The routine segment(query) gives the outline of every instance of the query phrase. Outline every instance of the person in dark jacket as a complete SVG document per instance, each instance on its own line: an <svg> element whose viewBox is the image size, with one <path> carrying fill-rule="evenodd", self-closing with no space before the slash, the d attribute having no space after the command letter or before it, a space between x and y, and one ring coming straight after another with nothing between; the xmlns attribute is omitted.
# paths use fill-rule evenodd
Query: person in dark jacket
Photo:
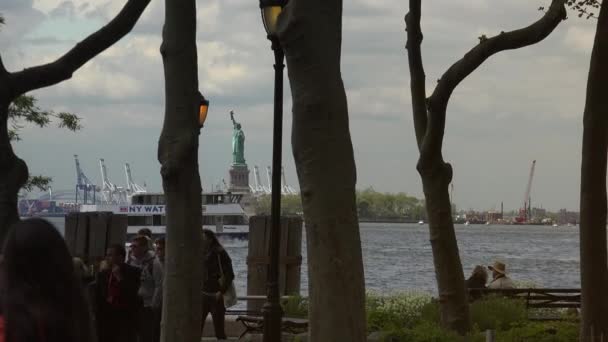
<svg viewBox="0 0 608 342"><path fill-rule="evenodd" d="M234 279L234 274L230 257L226 251L219 242L214 232L205 228L203 231L205 242L208 247L208 251L204 260L205 271L203 285L202 318L202 328L204 328L205 320L209 313L211 314L217 339L226 339L224 326L225 320L225 308L223 296L226 292Z"/></svg>
<svg viewBox="0 0 608 342"><path fill-rule="evenodd" d="M139 311L141 302L137 293L140 286L140 270L125 263L126 253L124 246L117 244L108 248L106 256L108 267L99 273L96 282L96 301L97 321L99 342L132 342L136 340L136 326L134 319Z"/></svg>
<svg viewBox="0 0 608 342"><path fill-rule="evenodd" d="M92 319L82 287L75 274L71 255L63 238L54 226L46 220L36 218L17 222L13 224L6 238L3 248L3 256L0 268L0 287L2 296L0 303L2 314L0 320L4 328L4 342L88 342L92 340Z"/></svg>
<svg viewBox="0 0 608 342"><path fill-rule="evenodd" d="M474 269L471 275L465 282L465 284L469 294L469 300L472 301L479 299L482 295L481 291L475 291L481 289L485 289L488 277L488 274L484 266L478 265Z"/></svg>

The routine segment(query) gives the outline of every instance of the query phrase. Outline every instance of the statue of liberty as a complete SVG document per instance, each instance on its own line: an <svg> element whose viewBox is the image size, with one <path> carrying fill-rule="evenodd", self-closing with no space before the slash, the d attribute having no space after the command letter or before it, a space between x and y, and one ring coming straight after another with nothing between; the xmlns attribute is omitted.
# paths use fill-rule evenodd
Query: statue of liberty
<svg viewBox="0 0 608 342"><path fill-rule="evenodd" d="M241 124L235 121L234 116L234 112L230 110L230 116L233 123L233 129L232 148L233 160L232 165L245 165L244 150L245 135L241 128Z"/></svg>

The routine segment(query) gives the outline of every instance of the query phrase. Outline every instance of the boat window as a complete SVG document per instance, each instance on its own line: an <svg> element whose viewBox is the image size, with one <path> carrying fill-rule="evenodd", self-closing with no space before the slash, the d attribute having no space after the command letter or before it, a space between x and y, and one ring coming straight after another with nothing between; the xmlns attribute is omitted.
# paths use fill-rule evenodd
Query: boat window
<svg viewBox="0 0 608 342"><path fill-rule="evenodd" d="M215 216L208 216L204 215L203 218L203 225L214 225L215 223Z"/></svg>
<svg viewBox="0 0 608 342"><path fill-rule="evenodd" d="M131 226L143 226L152 225L153 221L153 217L151 216L128 216L128 225Z"/></svg>
<svg viewBox="0 0 608 342"><path fill-rule="evenodd" d="M226 225L241 225L245 224L244 220L245 221L243 216L224 216L223 219L223 223Z"/></svg>
<svg viewBox="0 0 608 342"><path fill-rule="evenodd" d="M162 216L160 215L153 215L152 220L153 218L153 226L159 226L163 225L162 220Z"/></svg>
<svg viewBox="0 0 608 342"><path fill-rule="evenodd" d="M164 205L165 203L165 198L163 194L141 194L139 195L134 195L131 199L131 203L135 205Z"/></svg>

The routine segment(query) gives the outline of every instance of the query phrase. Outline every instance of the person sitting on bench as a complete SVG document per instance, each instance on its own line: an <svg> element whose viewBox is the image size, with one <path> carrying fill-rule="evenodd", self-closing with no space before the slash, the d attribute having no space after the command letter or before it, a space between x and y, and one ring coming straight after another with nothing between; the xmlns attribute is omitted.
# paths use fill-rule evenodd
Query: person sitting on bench
<svg viewBox="0 0 608 342"><path fill-rule="evenodd" d="M506 274L506 266L503 262L495 261L493 265L488 267L492 272L493 279L488 285L488 289L512 289L516 288L513 281Z"/></svg>

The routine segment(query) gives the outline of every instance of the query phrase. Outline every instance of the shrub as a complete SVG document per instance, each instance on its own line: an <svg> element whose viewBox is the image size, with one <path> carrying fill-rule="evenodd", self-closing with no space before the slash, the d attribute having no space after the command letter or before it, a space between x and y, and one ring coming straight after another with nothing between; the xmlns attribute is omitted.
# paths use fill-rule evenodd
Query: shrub
<svg viewBox="0 0 608 342"><path fill-rule="evenodd" d="M579 326L576 322L558 321L552 322L529 322L513 327L507 331L497 333L497 342L571 342L578 341Z"/></svg>
<svg viewBox="0 0 608 342"><path fill-rule="evenodd" d="M422 309L431 302L431 296L425 293L411 292L402 292L400 293L393 293L389 295L379 295L375 293L368 293L366 304L369 331L388 330L393 330L399 328L406 328L411 327L420 320Z"/></svg>
<svg viewBox="0 0 608 342"><path fill-rule="evenodd" d="M422 321L416 325L409 329L405 328L391 330L386 332L381 339L382 342L456 342L465 341L464 338L452 332L444 330L437 323Z"/></svg>
<svg viewBox="0 0 608 342"><path fill-rule="evenodd" d="M497 330L507 330L513 325L525 322L527 318L526 306L524 301L512 298L498 297L488 297L471 304L470 309L471 317L473 325L477 327L480 331L484 331L488 329Z"/></svg>
<svg viewBox="0 0 608 342"><path fill-rule="evenodd" d="M308 317L308 300L298 294L291 296L287 300L282 300L281 305L285 316L299 318L304 318Z"/></svg>

